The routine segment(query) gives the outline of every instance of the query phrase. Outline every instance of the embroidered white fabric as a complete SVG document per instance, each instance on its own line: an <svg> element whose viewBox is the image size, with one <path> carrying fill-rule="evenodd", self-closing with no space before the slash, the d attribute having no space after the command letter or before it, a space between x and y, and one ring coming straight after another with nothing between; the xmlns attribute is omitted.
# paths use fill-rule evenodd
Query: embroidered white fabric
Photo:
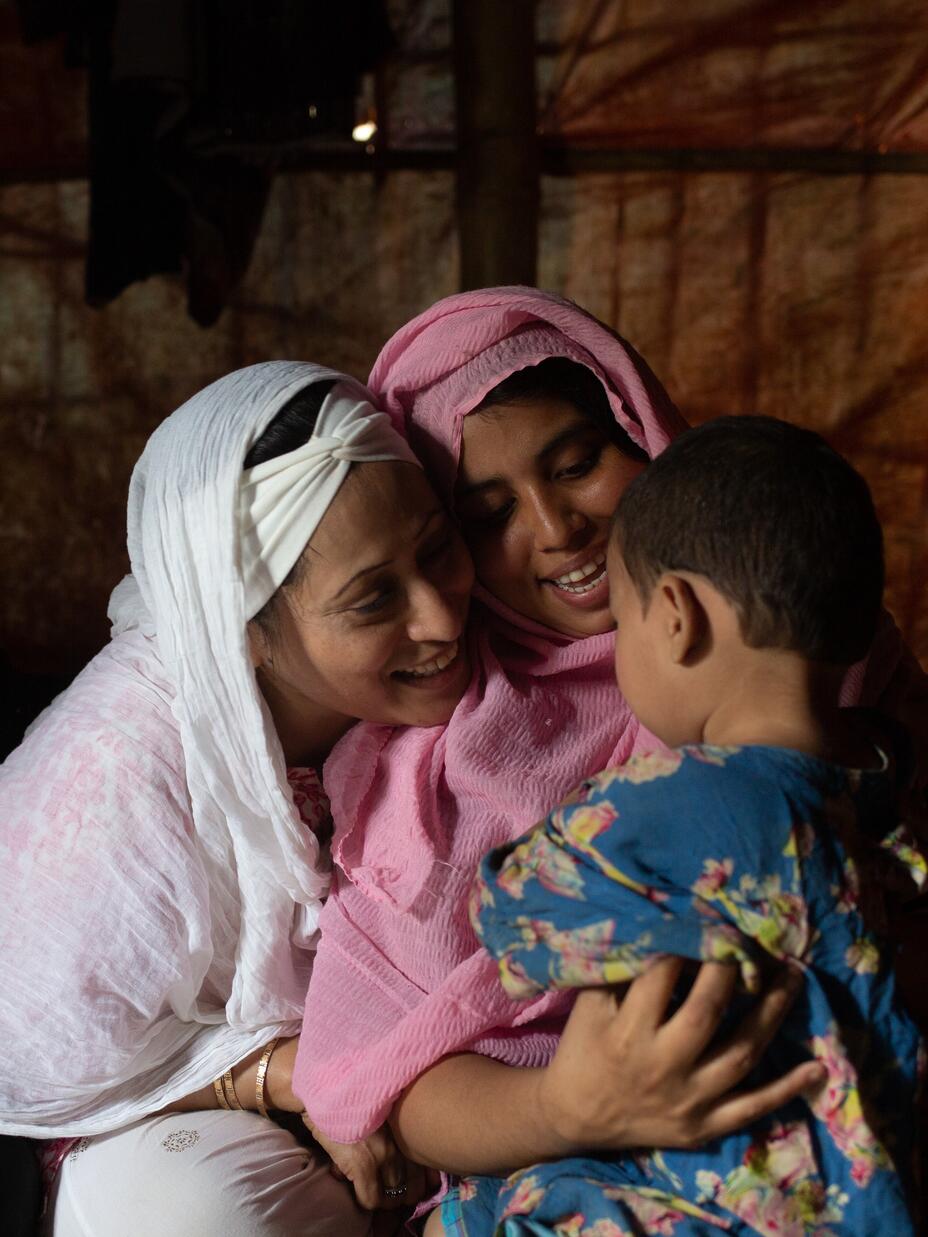
<svg viewBox="0 0 928 1237"><path fill-rule="evenodd" d="M209 1111L150 1118L108 1135L84 1140L67 1156L43 1226L43 1237L259 1237L279 1237L287 1233L303 1237L369 1237L372 1217L355 1203L349 1185L332 1177L325 1154L306 1150L285 1130L253 1113Z"/></svg>
<svg viewBox="0 0 928 1237"><path fill-rule="evenodd" d="M115 1130L206 1084L275 1033L295 1033L302 1011L318 914L328 883L327 858L294 807L280 744L256 683L247 648L245 588L238 551L242 460L273 417L299 389L330 378L349 385L354 406L368 399L364 388L328 369L305 363L272 362L233 373L193 397L154 432L135 470L129 495L128 540L132 572L111 595L112 641L43 715L0 770L0 1033L5 1049L0 1081L0 1132L47 1138ZM340 457L323 475L329 502L349 464ZM406 458L399 437L394 458Z"/></svg>

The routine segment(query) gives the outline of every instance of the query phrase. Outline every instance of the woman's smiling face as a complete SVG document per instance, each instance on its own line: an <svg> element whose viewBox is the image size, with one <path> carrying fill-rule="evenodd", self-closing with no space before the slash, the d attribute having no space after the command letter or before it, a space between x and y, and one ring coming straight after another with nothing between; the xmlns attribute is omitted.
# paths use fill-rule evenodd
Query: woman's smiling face
<svg viewBox="0 0 928 1237"><path fill-rule="evenodd" d="M457 530L418 466L401 462L355 464L311 539L299 579L285 594L276 612L273 638L257 639L259 680L273 712L275 700L293 709L318 710L390 724L435 725L447 721L467 685L470 671L462 637L474 575L470 558Z"/></svg>
<svg viewBox="0 0 928 1237"><path fill-rule="evenodd" d="M596 423L566 399L544 396L499 405L468 415L464 420L462 450L455 492L456 509L482 584L498 599L521 614L567 635L583 637L611 630L606 558L612 516L623 490L645 465L624 455Z"/></svg>

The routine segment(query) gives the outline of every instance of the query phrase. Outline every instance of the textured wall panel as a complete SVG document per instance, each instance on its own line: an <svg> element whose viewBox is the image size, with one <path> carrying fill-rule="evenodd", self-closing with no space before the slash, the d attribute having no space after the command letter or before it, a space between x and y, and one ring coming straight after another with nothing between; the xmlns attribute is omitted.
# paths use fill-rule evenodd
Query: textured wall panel
<svg viewBox="0 0 928 1237"><path fill-rule="evenodd" d="M544 133L569 144L614 147L839 147L859 149L925 150L928 146L928 11L921 0L733 0L572 0L539 0L538 23L543 52L539 70Z"/></svg>
<svg viewBox="0 0 928 1237"><path fill-rule="evenodd" d="M320 360L365 377L383 338L426 303L455 289L457 273L452 217L453 179L447 174L400 173L379 184L369 175L339 176L311 173L278 179L250 273L236 303L212 330L203 331L187 318L181 286L165 278L138 284L101 312L84 306L82 260L87 188L80 182L0 188L0 566L5 581L0 616L0 651L18 670L65 674L79 667L106 639L105 607L109 591L125 569L125 500L130 471L148 435L167 413L208 382L238 366L265 359L291 357Z"/></svg>
<svg viewBox="0 0 928 1237"><path fill-rule="evenodd" d="M695 423L725 413L757 412L782 417L818 430L849 457L870 481L887 537L888 603L923 661L928 659L928 247L922 234L928 214L928 178L641 174L547 180L544 197L541 282L560 289L604 318L638 347L667 384L686 416Z"/></svg>
<svg viewBox="0 0 928 1237"><path fill-rule="evenodd" d="M323 360L363 376L383 339L405 319L457 285L452 175L408 172L389 175L301 173L277 179L246 285L215 328L204 333L186 318L182 289L169 280L150 280L98 313L82 303L87 188L81 181L0 187L0 565L4 579L0 647L20 668L73 670L103 641L105 596L124 568L124 495L131 466L147 436L164 415L202 385L239 364L286 355ZM886 527L890 603L921 659L928 661L928 497L928 178L920 176L814 176L796 174L606 173L545 180L539 281L575 298L631 338L694 421L734 410L768 412L816 427L850 455L869 479ZM917 0L693 0L539 0L539 86L546 141L603 147L839 145L847 149L928 151L928 10ZM0 171L44 175L50 160L67 172L82 162L83 78L62 68L59 47L19 47L10 8L0 0ZM454 139L447 0L390 0L399 49L384 73L394 145L444 147Z"/></svg>

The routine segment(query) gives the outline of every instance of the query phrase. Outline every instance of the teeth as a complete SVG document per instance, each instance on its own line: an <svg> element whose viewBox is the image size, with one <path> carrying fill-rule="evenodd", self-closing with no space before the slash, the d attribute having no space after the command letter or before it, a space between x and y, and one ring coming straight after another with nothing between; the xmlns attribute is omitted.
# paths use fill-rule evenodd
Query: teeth
<svg viewBox="0 0 928 1237"><path fill-rule="evenodd" d="M446 651L431 661L420 666L399 672L405 675L417 678L429 677L439 673L454 661L458 653L458 642L456 641Z"/></svg>
<svg viewBox="0 0 928 1237"><path fill-rule="evenodd" d="M580 594L588 592L597 587L601 581L605 569L606 555L602 553L580 567L554 579L552 582L558 587L574 593ZM594 580L589 578L596 572ZM580 586L581 581L587 582Z"/></svg>
<svg viewBox="0 0 928 1237"><path fill-rule="evenodd" d="M556 587L576 595L584 594L594 590L598 587L602 578L602 574L597 579L590 583L582 586L557 584Z"/></svg>

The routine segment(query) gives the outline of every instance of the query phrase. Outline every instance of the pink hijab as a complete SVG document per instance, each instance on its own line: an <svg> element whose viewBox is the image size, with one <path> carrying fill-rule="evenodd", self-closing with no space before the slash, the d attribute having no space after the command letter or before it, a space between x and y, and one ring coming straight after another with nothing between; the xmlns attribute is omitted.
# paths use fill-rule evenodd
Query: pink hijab
<svg viewBox="0 0 928 1237"><path fill-rule="evenodd" d="M483 596L474 616L470 642L474 676L450 723L427 729L357 725L337 746L324 769L337 829L333 845L340 875L324 910L294 1084L314 1121L330 1136L347 1142L364 1136L382 1122L400 1091L440 1057L457 1050L478 1049L512 1064L543 1064L554 1047L553 1024L544 1021L561 997L519 1006L504 996L489 959L480 951L467 919L467 898L475 866L486 850L520 833L541 817L586 775L629 757L640 732L614 683L610 634L577 640L544 629ZM528 289L499 289L447 298L407 325L385 347L372 372L375 393L396 421L401 416L440 493L450 497L460 446L462 418L508 374L552 356L566 356L591 368L605 385L616 419L635 441L655 455L684 424L665 393L636 353L598 322L566 301Z"/></svg>
<svg viewBox="0 0 928 1237"><path fill-rule="evenodd" d="M479 591L469 637L474 676L450 723L440 728L393 728L360 723L336 746L323 772L335 819L336 888L325 906L293 1084L314 1122L333 1139L354 1142L383 1123L400 1091L439 1059L455 1051L477 1051L520 1067L544 1064L553 1052L566 998L550 993L529 1004L509 1001L498 982L495 966L479 948L466 916L473 871L485 851L519 835L549 811L584 777L658 743L635 720L614 683L612 634L575 639L542 628ZM368 384L395 421L404 417L411 440L441 494L450 499L460 448L463 419L499 381L552 355L566 357L589 367L603 382L616 420L653 458L685 425L660 385L631 347L576 305L532 288L494 288L446 298L407 324L384 346Z"/></svg>

